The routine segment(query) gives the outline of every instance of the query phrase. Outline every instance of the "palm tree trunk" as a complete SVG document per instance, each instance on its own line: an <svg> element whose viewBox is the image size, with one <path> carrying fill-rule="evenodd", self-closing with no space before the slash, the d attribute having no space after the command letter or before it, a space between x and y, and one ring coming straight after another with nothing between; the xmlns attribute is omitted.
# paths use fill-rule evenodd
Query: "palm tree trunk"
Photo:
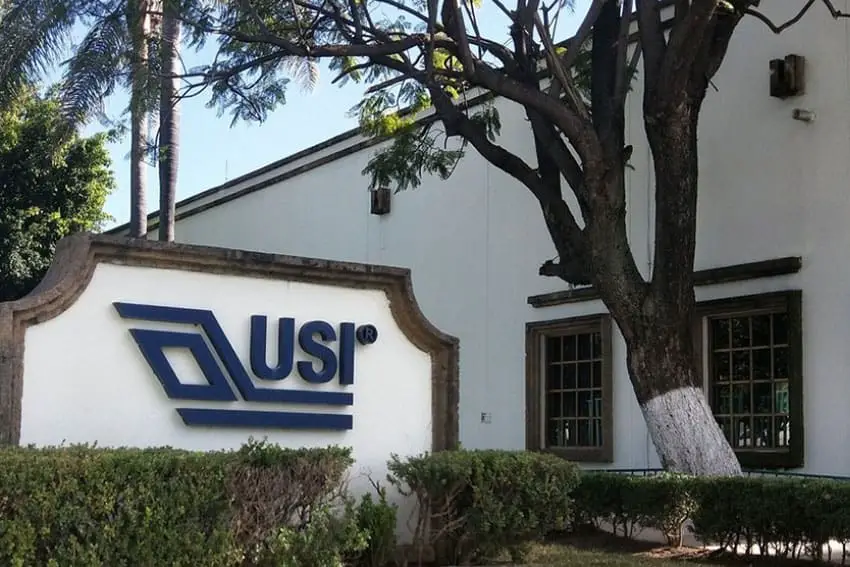
<svg viewBox="0 0 850 567"><path fill-rule="evenodd" d="M173 0L163 0L162 34L162 72L160 94L159 176L160 192L159 231L159 241L173 241L175 236L175 208L179 150L179 115L177 93L177 79L172 76L178 74L178 59L180 35L180 26Z"/></svg>
<svg viewBox="0 0 850 567"><path fill-rule="evenodd" d="M145 38L148 32L146 0L138 0L138 4L133 7L139 10L131 20L131 32L135 57L132 63L131 120L131 169L130 192L131 209L130 216L130 236L136 238L144 238L147 233L146 173L145 151L147 135L146 113L142 101L146 72L148 52Z"/></svg>

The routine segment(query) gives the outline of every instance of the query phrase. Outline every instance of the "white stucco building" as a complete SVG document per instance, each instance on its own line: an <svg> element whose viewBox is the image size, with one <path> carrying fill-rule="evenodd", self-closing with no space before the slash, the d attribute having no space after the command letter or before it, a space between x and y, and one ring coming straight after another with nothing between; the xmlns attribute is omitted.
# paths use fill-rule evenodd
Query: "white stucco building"
<svg viewBox="0 0 850 567"><path fill-rule="evenodd" d="M533 195L470 150L449 181L427 178L419 189L394 195L389 214L373 215L362 170L376 147L352 131L178 203L177 237L180 242L409 267L421 308L436 326L460 339L460 440L465 447L518 449L571 444L567 454L593 468L654 468L659 464L628 380L622 338L604 320L604 305L588 289L569 294L560 280L538 276L539 265L555 255ZM700 128L701 170L697 252L700 354L710 401L746 465L753 468L782 466L805 472L850 475L850 454L837 442L850 432L850 347L850 294L848 290L850 235L850 32L846 21L831 19L825 9L815 7L798 25L777 36L752 17L741 24L705 104ZM631 99L628 126L635 170L628 172L629 226L632 250L645 275L649 273L653 225L652 169L643 131L639 83ZM785 100L769 96L769 63L790 53L805 57L805 93ZM517 106L498 100L503 125L500 143L534 163L529 130ZM797 12L801 0L782 0L763 7L775 20L783 20ZM814 111L814 122L793 119L794 109ZM555 382L560 392L545 390Z"/></svg>

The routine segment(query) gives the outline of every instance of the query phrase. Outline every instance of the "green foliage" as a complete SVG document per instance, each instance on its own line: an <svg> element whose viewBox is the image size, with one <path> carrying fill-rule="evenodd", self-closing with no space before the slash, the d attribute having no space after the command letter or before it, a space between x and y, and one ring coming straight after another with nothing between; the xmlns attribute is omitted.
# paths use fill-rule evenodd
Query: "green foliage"
<svg viewBox="0 0 850 567"><path fill-rule="evenodd" d="M671 546L681 544L684 524L694 509L694 502L689 493L691 478L671 473L648 477L605 473L584 473L574 493L576 514L576 523L588 523L599 527L601 522L611 525L615 532L631 538L640 527L656 528L666 535Z"/></svg>
<svg viewBox="0 0 850 567"><path fill-rule="evenodd" d="M197 566L322 565L295 561L308 542L341 543L326 553L347 553L365 546L355 520L337 520L327 515L329 500L342 484L341 475L352 463L348 449L333 448L290 451L265 444L253 444L244 450L201 453L169 449L97 449L86 446L41 449L7 448L0 451L0 564L14 566L38 565L72 567L150 565ZM266 494L247 503L232 481L247 470L282 473L274 478L308 474L305 482L265 483ZM276 514L282 500L300 503L289 517ZM309 524L303 526L297 513L308 507L313 510ZM251 519L253 538L240 529ZM322 478L320 490L311 485L316 478ZM348 527L337 531L337 521ZM272 557L277 563L262 563Z"/></svg>
<svg viewBox="0 0 850 567"><path fill-rule="evenodd" d="M30 291L42 278L52 258L56 243L64 236L73 232L98 230L109 217L103 210L106 198L116 188L104 132L84 139L71 130L60 112L60 104L55 97L40 97L31 89L21 89L16 98L0 110L0 301L17 299Z"/></svg>
<svg viewBox="0 0 850 567"><path fill-rule="evenodd" d="M584 473L575 492L576 523L610 524L622 535L633 536L640 527L656 528L666 534L671 544L679 544L686 520L692 520L694 535L702 542L736 552L740 545L746 555L758 552L775 554L782 557L797 556L804 551L820 557L822 546L831 540L850 544L850 482L820 479L757 477L693 477L667 474L643 477L608 473Z"/></svg>
<svg viewBox="0 0 850 567"><path fill-rule="evenodd" d="M309 523L300 529L288 526L284 527L272 538L264 553L261 557L253 559L252 564L261 567L343 567L347 556L363 551L368 543L367 536L357 523L356 517L352 513L340 514L336 513L327 505L316 510Z"/></svg>
<svg viewBox="0 0 850 567"><path fill-rule="evenodd" d="M695 533L700 539L728 549L737 544L744 547L744 553L750 554L756 545L761 550L770 550L780 556L794 556L805 550L819 558L822 546L832 539L845 544L850 543L850 482L821 479L791 478L751 478L694 479L692 492L698 504L693 520Z"/></svg>
<svg viewBox="0 0 850 567"><path fill-rule="evenodd" d="M386 489L376 483L377 501L368 493L363 495L353 514L360 529L366 540L366 545L355 554L354 563L362 567L382 567L390 562L396 548L397 506L389 503L386 496Z"/></svg>
<svg viewBox="0 0 850 567"><path fill-rule="evenodd" d="M429 543L433 544L440 557L451 564L473 560L482 560L508 550L516 560L521 560L528 543L539 539L551 531L563 528L569 520L572 507L571 492L578 482L577 468L557 456L527 452L461 450L441 452L404 459L393 456L389 464L390 473L389 480L404 494L415 495L420 511L428 510L433 524ZM426 525L429 519L428 513L420 515L417 532L420 544L425 544Z"/></svg>

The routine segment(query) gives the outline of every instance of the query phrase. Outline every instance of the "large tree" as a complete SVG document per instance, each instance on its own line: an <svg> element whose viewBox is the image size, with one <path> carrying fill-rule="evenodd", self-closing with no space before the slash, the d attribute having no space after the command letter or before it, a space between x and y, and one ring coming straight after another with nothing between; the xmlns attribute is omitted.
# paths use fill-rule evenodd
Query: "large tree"
<svg viewBox="0 0 850 567"><path fill-rule="evenodd" d="M447 176L463 153L434 142L430 127L394 111L401 101L417 110L432 109L446 136L459 139L530 192L537 201L560 261L544 265L541 272L575 284L593 284L625 337L629 375L652 438L666 469L701 474L740 474L740 465L714 418L700 387L693 349L691 323L695 305L693 268L695 251L698 159L697 133L700 110L710 82L724 60L729 42L742 18L756 16L778 32L799 19L813 4L825 5L835 17L842 16L828 0L800 0L800 14L791 23L778 25L757 10L758 0L592 0L574 38L556 45L551 31L566 0L518 0L510 7L501 0L489 0L510 22L508 42L479 33L479 3L454 0L235 0L183 15L189 26L227 38L232 51L219 54L209 80L237 85L230 98L219 96L239 113L249 100L271 101L275 90L266 82L249 89L240 77L247 72L271 73L283 56L329 58L345 77L374 83L360 107L363 128L369 134L394 138L367 166L373 185L396 181L399 187L416 185L425 171ZM638 269L627 239L625 173L631 151L624 134L626 103L634 75L641 81L643 120L654 167L656 212L653 271L646 279ZM529 121L537 163L526 161L498 143L498 113L486 104L470 108L461 94L474 90L515 102ZM280 25L283 11L296 30ZM567 205L569 192L578 204L576 212ZM672 10L669 20L661 16L664 8Z"/></svg>
<svg viewBox="0 0 850 567"><path fill-rule="evenodd" d="M71 131L60 110L60 103L55 96L40 97L30 87L22 87L0 112L0 301L14 300L28 293L43 277L52 259L55 245L63 236L73 232L98 230L110 217L103 210L106 198L115 186L105 133L84 138Z"/></svg>

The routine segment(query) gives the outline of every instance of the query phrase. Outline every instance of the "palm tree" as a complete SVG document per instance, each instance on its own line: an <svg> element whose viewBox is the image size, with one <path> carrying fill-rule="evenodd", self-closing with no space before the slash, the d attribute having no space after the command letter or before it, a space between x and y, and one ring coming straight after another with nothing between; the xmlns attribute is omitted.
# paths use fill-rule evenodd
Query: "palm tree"
<svg viewBox="0 0 850 567"><path fill-rule="evenodd" d="M179 72L178 66L180 35L180 25L175 0L162 0L161 41L161 54L162 70L160 82L160 103L159 112L160 124L158 150L157 154L159 166L160 198L159 219L159 241L173 241L175 236L175 218L176 186L179 158L179 135L178 80L176 76Z"/></svg>
<svg viewBox="0 0 850 567"><path fill-rule="evenodd" d="M0 105L8 101L23 83L37 78L59 61L70 42L71 32L76 24L81 23L89 27L88 32L69 60L59 90L65 115L75 127L103 112L103 100L112 93L120 80L130 91L131 143L131 236L143 237L147 234L145 159L147 143L148 123L153 114L154 83L151 79L151 68L157 66L150 57L151 19L147 0L12 0L0 14L0 53L4 54L0 67Z"/></svg>
<svg viewBox="0 0 850 567"><path fill-rule="evenodd" d="M77 125L103 114L103 101L120 85L131 93L127 111L130 116L131 201L130 236L142 238L147 235L146 176L146 157L153 154L157 157L159 178L159 240L174 240L176 188L179 153L178 69L181 25L178 0L11 0L7 3L0 1L0 106L13 95L20 84L35 78L59 60L75 25L82 22L89 30L65 64L65 73L59 90L64 112L72 124ZM316 60L301 58L288 58L281 62L282 68L306 90L311 90L319 78ZM149 152L149 132L155 130L158 121L156 152ZM199 6L206 0L196 0Z"/></svg>

